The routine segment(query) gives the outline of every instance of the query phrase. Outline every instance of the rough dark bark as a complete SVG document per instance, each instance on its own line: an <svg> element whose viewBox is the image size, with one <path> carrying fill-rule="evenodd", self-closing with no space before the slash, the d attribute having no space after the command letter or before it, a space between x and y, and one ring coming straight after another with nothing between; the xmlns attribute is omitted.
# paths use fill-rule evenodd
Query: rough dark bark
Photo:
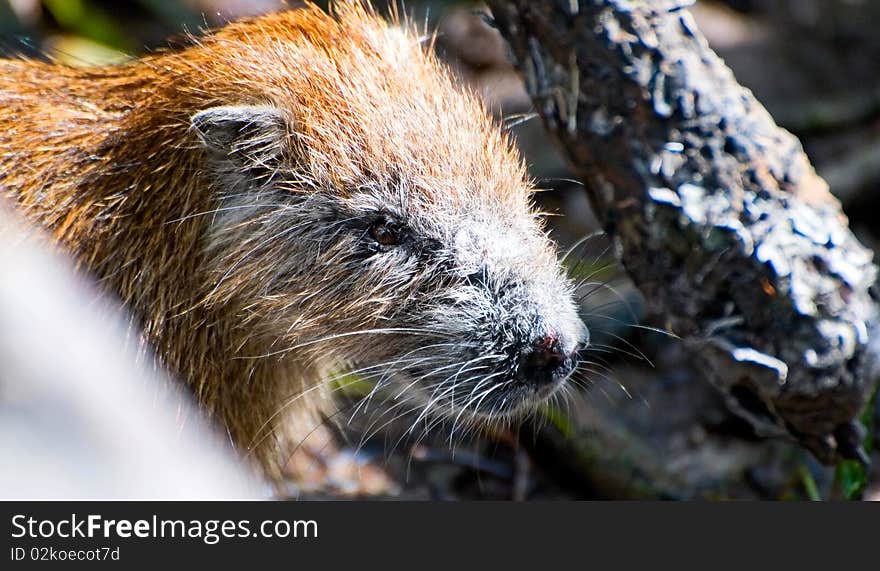
<svg viewBox="0 0 880 571"><path fill-rule="evenodd" d="M709 47L682 2L614 0L490 1L496 23L510 44L537 109L588 190L595 211L615 244L620 260L666 326L686 339L706 365L710 378L728 395L730 403L766 435L792 435L826 464L845 458L864 458L857 415L865 405L877 375L877 304L871 293L877 274L871 254L851 233L839 204L814 170L796 138L780 128Z"/></svg>

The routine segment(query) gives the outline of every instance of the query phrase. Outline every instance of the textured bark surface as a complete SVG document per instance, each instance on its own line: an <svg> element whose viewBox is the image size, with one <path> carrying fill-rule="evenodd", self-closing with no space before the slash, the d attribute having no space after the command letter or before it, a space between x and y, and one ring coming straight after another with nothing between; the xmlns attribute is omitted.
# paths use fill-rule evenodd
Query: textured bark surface
<svg viewBox="0 0 880 571"><path fill-rule="evenodd" d="M730 404L766 435L792 435L824 462L863 457L862 432L856 418L870 395L877 373L877 303L871 292L878 274L870 252L851 233L839 204L814 170L795 137L781 129L708 46L682 2L610 0L503 1L489 1L497 25L509 42L537 109L588 191L595 211L616 246L619 258L666 327L685 338L706 365L707 373L729 398Z"/></svg>

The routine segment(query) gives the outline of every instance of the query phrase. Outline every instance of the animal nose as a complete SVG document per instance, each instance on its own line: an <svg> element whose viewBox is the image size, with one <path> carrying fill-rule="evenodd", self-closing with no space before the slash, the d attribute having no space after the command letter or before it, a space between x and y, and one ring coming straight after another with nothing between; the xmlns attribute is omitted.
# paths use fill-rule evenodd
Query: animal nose
<svg viewBox="0 0 880 571"><path fill-rule="evenodd" d="M521 358L520 367L520 376L524 381L540 385L552 383L561 379L573 369L576 359L576 353L567 353L556 335L545 335L537 340L532 346L530 351Z"/></svg>

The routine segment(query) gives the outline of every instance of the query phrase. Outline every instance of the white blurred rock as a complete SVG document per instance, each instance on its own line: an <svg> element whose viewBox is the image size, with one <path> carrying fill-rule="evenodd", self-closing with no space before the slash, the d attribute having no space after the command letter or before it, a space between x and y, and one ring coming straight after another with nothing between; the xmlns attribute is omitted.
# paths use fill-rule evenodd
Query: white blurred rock
<svg viewBox="0 0 880 571"><path fill-rule="evenodd" d="M88 283L75 275L67 259L50 251L44 239L15 221L0 203L0 463L0 497L40 499L121 498L252 498L262 496L260 486L182 391L147 364L149 357L138 358L132 343L125 343L128 330L120 310L98 296Z"/></svg>

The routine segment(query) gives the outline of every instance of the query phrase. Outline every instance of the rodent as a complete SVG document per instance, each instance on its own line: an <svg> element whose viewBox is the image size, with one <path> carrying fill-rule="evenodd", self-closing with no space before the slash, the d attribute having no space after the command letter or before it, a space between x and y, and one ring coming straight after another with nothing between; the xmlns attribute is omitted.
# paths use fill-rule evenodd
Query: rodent
<svg viewBox="0 0 880 571"><path fill-rule="evenodd" d="M328 408L328 379L341 368L357 369L364 378L394 386L422 418L454 418L456 422L500 422L516 417L557 390L573 372L590 335L576 311L573 291L532 200L533 184L513 144L475 96L457 84L414 29L386 21L364 2L347 0L326 12L314 5L230 24L182 49L155 53L115 67L75 68L32 60L0 60L0 189L32 221L48 229L76 262L125 303L143 340L155 348L164 366L188 383L206 411L223 423L239 448L253 452L269 476L278 477L287 450Z"/></svg>

